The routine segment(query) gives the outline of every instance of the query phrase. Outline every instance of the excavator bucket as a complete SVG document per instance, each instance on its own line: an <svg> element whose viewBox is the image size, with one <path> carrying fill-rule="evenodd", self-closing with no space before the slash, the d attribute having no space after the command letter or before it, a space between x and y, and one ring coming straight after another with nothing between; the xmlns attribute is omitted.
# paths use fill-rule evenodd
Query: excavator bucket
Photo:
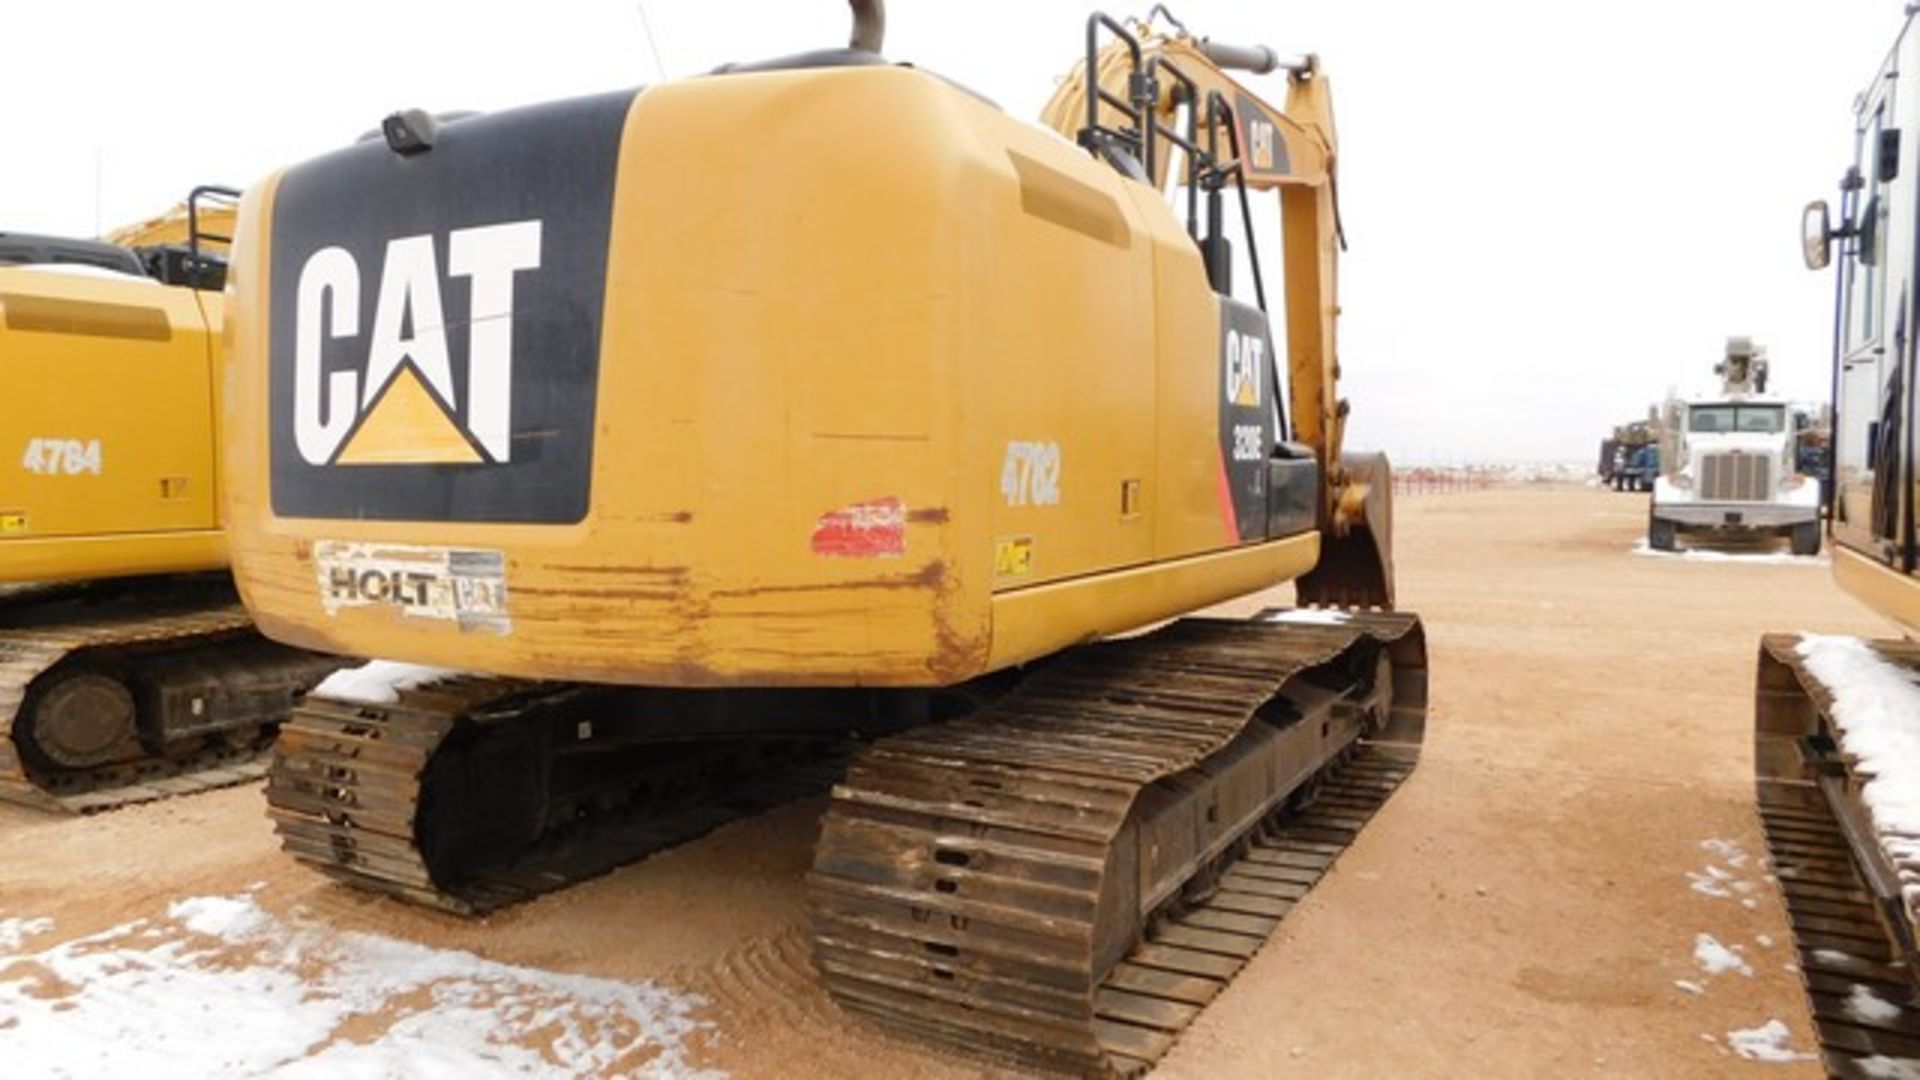
<svg viewBox="0 0 1920 1080"><path fill-rule="evenodd" d="M1297 600L1301 606L1394 610L1391 526L1392 514L1392 485L1390 464L1383 453L1350 453L1342 455L1341 464L1351 482L1349 492L1364 493L1358 500L1361 512L1355 520L1323 522L1321 529L1321 554L1316 568L1296 580Z"/></svg>

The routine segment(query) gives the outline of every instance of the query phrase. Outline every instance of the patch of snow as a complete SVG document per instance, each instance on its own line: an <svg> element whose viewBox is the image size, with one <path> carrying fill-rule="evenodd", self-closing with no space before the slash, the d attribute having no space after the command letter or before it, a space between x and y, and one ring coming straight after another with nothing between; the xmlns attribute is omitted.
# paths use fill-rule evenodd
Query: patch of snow
<svg viewBox="0 0 1920 1080"><path fill-rule="evenodd" d="M1857 774L1863 778L1862 795L1880 832L1910 836L1920 835L1920 724L1920 682L1873 651L1866 642L1854 637L1805 635L1797 648L1808 670L1834 694L1833 715L1843 749L1860 761Z"/></svg>
<svg viewBox="0 0 1920 1080"><path fill-rule="evenodd" d="M1822 566L1829 562L1825 555L1800 556L1785 552L1765 551L1748 552L1697 548L1686 548L1676 551L1660 551L1652 549L1643 537L1631 550L1633 554L1648 557L1689 561L1762 565Z"/></svg>
<svg viewBox="0 0 1920 1080"><path fill-rule="evenodd" d="M1740 902L1743 907L1748 910L1757 910L1758 906L1757 901L1751 898L1743 898Z"/></svg>
<svg viewBox="0 0 1920 1080"><path fill-rule="evenodd" d="M396 703L402 691L423 687L462 675L458 670L382 660L374 660L358 667L341 669L328 676L311 693L315 696L359 704L382 705Z"/></svg>
<svg viewBox="0 0 1920 1080"><path fill-rule="evenodd" d="M1846 1011L1856 1019L1868 1022L1886 1022L1901 1015L1900 1007L1876 995L1871 988L1861 984L1854 984L1844 1003Z"/></svg>
<svg viewBox="0 0 1920 1080"><path fill-rule="evenodd" d="M1794 1051L1785 1045L1791 1034L1787 1026L1776 1018L1756 1028L1731 1031L1727 1033L1728 1043L1742 1059L1770 1062L1788 1062L1813 1059L1814 1055Z"/></svg>
<svg viewBox="0 0 1920 1080"><path fill-rule="evenodd" d="M54 922L49 918L35 918L11 917L0 920L0 956L10 953L19 947L26 939L46 932L52 928Z"/></svg>
<svg viewBox="0 0 1920 1080"><path fill-rule="evenodd" d="M1855 1059L1855 1066L1862 1074L1875 1080L1920 1080L1920 1059L1887 1057L1882 1054Z"/></svg>
<svg viewBox="0 0 1920 1080"><path fill-rule="evenodd" d="M1704 994L1705 988L1701 984L1687 980L1674 980L1674 986L1687 993L1697 995Z"/></svg>
<svg viewBox="0 0 1920 1080"><path fill-rule="evenodd" d="M337 933L313 924L284 922L242 895L182 899L161 919L145 919L10 959L0 989L0 1054L11 1076L152 1075L157 1062L166 1074L207 1078L469 1076L595 1077L612 1074L675 1077L695 1075L685 1059L684 1039L705 1025L691 1017L698 1000L651 984L547 972L364 933Z"/></svg>
<svg viewBox="0 0 1920 1080"><path fill-rule="evenodd" d="M1280 611L1269 615L1265 621L1280 623L1319 625L1343 625L1350 621L1350 615L1342 610L1308 608Z"/></svg>
<svg viewBox="0 0 1920 1080"><path fill-rule="evenodd" d="M1690 882L1690 888L1694 891L1710 897L1723 898L1731 897L1733 894L1713 876L1689 871L1686 875Z"/></svg>
<svg viewBox="0 0 1920 1080"><path fill-rule="evenodd" d="M1771 948L1775 946L1775 941L1769 934L1760 934L1755 937L1756 942L1764 948Z"/></svg>
<svg viewBox="0 0 1920 1080"><path fill-rule="evenodd" d="M209 896L176 901L169 906L168 917L188 931L230 941L260 933L272 919L249 898Z"/></svg>
<svg viewBox="0 0 1920 1080"><path fill-rule="evenodd" d="M1751 966L1735 951L1723 945L1708 933L1697 934L1693 955L1695 960L1708 975L1719 975L1731 970L1750 977L1753 973Z"/></svg>
<svg viewBox="0 0 1920 1080"><path fill-rule="evenodd" d="M1700 847L1711 854L1717 855L1729 865L1737 868L1742 866L1748 861L1749 856L1737 841L1728 839L1710 839L1700 841Z"/></svg>

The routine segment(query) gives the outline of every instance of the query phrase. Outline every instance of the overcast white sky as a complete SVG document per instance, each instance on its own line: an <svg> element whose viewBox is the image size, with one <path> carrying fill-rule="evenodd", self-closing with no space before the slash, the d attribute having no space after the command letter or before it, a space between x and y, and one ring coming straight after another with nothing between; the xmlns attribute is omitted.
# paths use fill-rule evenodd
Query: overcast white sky
<svg viewBox="0 0 1920 1080"><path fill-rule="evenodd" d="M1802 270L1796 246L1799 206L1831 193L1851 154L1851 100L1871 76L1902 21L1902 0L1618 0L1614 3L1171 0L1170 6L1197 34L1320 53L1333 82L1341 137L1341 193L1351 249L1343 266L1342 361L1354 410L1353 441L1410 460L1589 460L1605 427L1641 413L1670 386L1705 386L1725 335L1745 332L1770 346L1778 390L1800 399L1826 396L1832 278ZM87 235L160 212L198 181L238 184L350 140L398 106L489 109L659 80L637 0L548 0L540 3L338 0L298 4L249 0L66 0L8 5L0 97L11 104L0 188L0 228ZM1082 0L890 0L887 54L945 73L1031 119L1081 51ZM643 0L667 76L843 42L848 20L841 0ZM1149 2L1110 0L1113 15L1144 15Z"/></svg>

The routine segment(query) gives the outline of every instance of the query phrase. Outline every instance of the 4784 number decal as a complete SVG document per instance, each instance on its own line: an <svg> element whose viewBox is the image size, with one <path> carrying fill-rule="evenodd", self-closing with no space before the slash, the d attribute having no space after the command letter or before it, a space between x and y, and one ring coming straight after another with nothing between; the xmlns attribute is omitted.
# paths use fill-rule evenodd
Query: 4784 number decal
<svg viewBox="0 0 1920 1080"><path fill-rule="evenodd" d="M86 440L53 438L33 438L28 442L21 460L21 467L27 472L44 476L76 476L85 474L100 475L103 469L101 444L99 439Z"/></svg>

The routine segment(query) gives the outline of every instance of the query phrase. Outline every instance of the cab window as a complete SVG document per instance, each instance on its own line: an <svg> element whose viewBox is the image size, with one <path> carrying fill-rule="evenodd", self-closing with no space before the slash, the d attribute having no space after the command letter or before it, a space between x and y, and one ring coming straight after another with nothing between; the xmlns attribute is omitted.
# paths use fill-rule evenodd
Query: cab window
<svg viewBox="0 0 1920 1080"><path fill-rule="evenodd" d="M1862 176L1868 179L1866 187L1856 195L1860 232L1850 244L1852 258L1847 261L1847 350L1851 352L1879 342L1883 331L1883 278L1887 241L1887 183L1879 179L1882 173L1878 158L1882 145L1885 109L1883 104L1862 134L1857 156Z"/></svg>

